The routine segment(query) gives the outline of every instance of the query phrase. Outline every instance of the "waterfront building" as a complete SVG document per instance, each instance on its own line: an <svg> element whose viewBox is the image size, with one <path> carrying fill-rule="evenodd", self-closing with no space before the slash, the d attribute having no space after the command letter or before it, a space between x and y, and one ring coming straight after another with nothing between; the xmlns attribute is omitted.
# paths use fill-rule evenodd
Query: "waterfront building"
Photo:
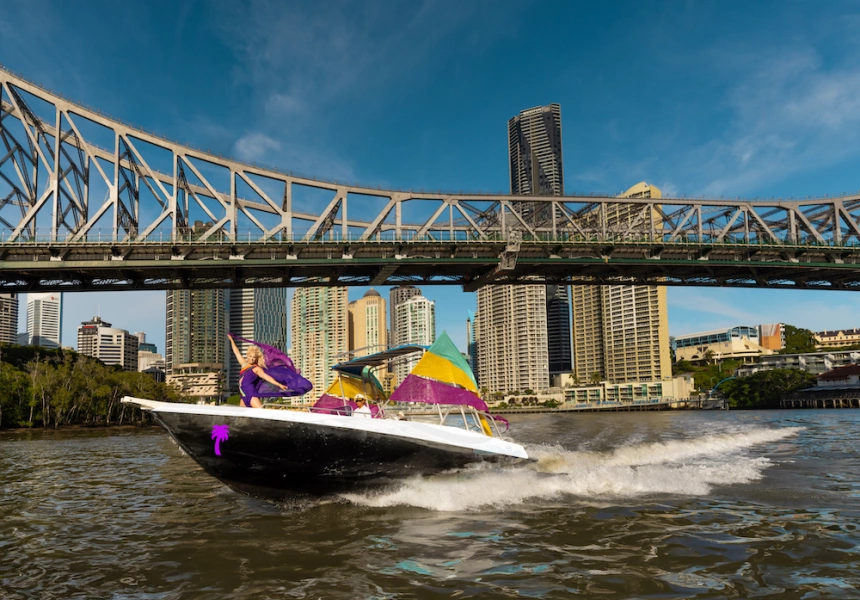
<svg viewBox="0 0 860 600"><path fill-rule="evenodd" d="M395 326L398 333L398 345L412 344L416 345L429 346L435 342L435 302L419 295L398 304L395 309ZM412 354L392 362L397 384L401 383L418 362L422 356Z"/></svg>
<svg viewBox="0 0 860 600"><path fill-rule="evenodd" d="M225 290L167 290L166 326L166 347L165 358L167 374L171 374L178 365L194 364L201 365L224 365L227 347L226 294Z"/></svg>
<svg viewBox="0 0 860 600"><path fill-rule="evenodd" d="M622 384L614 383L608 381L594 382L588 385L564 389L564 401L569 404L598 403L626 403L630 404L643 403L669 399L686 399L692 397L695 384L692 375L686 374L663 381L646 380L642 381L630 381Z"/></svg>
<svg viewBox="0 0 860 600"><path fill-rule="evenodd" d="M365 356L384 351L388 348L388 322L386 310L386 302L376 290L370 288L363 297L348 304L348 323L349 355L350 359ZM383 365L375 373L380 382L384 382L387 375L387 368Z"/></svg>
<svg viewBox="0 0 860 600"><path fill-rule="evenodd" d="M771 355L774 351L759 345L759 328L750 326L735 326L737 327L688 334L675 337L673 341L676 361L705 362L718 361L730 359L746 362L753 362L762 356Z"/></svg>
<svg viewBox="0 0 860 600"><path fill-rule="evenodd" d="M152 368L156 368L166 372L166 364L165 359L162 354L146 350L138 350L138 371L143 372Z"/></svg>
<svg viewBox="0 0 860 600"><path fill-rule="evenodd" d="M229 315L228 319L229 331L236 336L270 345L284 351L287 345L286 288L272 288L258 289L246 288L229 290ZM240 366L232 351L227 351L227 379L228 387L231 392L238 393L239 374ZM237 346L244 356L249 344L236 340Z"/></svg>
<svg viewBox="0 0 860 600"><path fill-rule="evenodd" d="M184 396L197 399L198 402L205 402L220 401L223 395L224 379L224 363L188 363L173 365L172 372L166 375L166 382ZM152 373L154 377L158 378L157 373Z"/></svg>
<svg viewBox="0 0 860 600"><path fill-rule="evenodd" d="M745 365L736 370L735 374L740 377L750 375L758 372L776 369L795 369L818 375L839 367L852 364L860 364L860 351L856 350L836 351L795 354L774 354L761 357L758 363Z"/></svg>
<svg viewBox="0 0 860 600"><path fill-rule="evenodd" d="M573 311L573 356L575 380L582 384L591 381L606 380L613 383L623 383L636 381L666 382L672 379L670 348L668 330L668 312L665 287L647 286L614 285L610 286L573 286L571 290ZM642 220L642 208L638 205L620 203L606 208L606 220L609 227L628 230ZM642 181L628 190L619 198L661 198L661 190Z"/></svg>
<svg viewBox="0 0 860 600"><path fill-rule="evenodd" d="M549 388L549 366L546 322L546 285L505 285L501 286L486 286L477 292L478 308L476 316L476 333L478 341L478 378L482 386L493 392L534 390L539 391Z"/></svg>
<svg viewBox="0 0 860 600"><path fill-rule="evenodd" d="M157 346L154 344L146 342L146 332L134 332L133 334L138 340L138 352L146 352L157 353Z"/></svg>
<svg viewBox="0 0 860 600"><path fill-rule="evenodd" d="M785 346L785 325L780 322L775 324L762 324L758 326L758 343L764 348L775 351L782 350Z"/></svg>
<svg viewBox="0 0 860 600"><path fill-rule="evenodd" d="M396 326L395 319L396 306L414 297L423 295L420 289L409 285L401 285L396 287L391 288L389 294L389 308L390 318L389 333L388 337L390 346L393 347L403 344L399 340L399 333Z"/></svg>
<svg viewBox="0 0 860 600"><path fill-rule="evenodd" d="M18 295L14 293L5 293L0 295L0 343L14 344L17 343L17 331L19 307Z"/></svg>
<svg viewBox="0 0 860 600"><path fill-rule="evenodd" d="M860 328L854 328L852 329L830 330L814 333L815 342L817 347L822 348L843 348L851 346L860 345Z"/></svg>
<svg viewBox="0 0 860 600"><path fill-rule="evenodd" d="M570 305L567 290L554 286L489 286L483 287L477 291L478 316L474 324L480 331L477 341L478 366L475 370L482 386L494 391L544 390L550 386L550 370L571 371ZM522 111L508 121L508 141L510 192L515 195L560 196L564 190L560 104L551 104ZM542 226L552 218L549 206L541 203L517 201L514 205L524 222L531 226Z"/></svg>
<svg viewBox="0 0 860 600"><path fill-rule="evenodd" d="M855 388L860 387L860 364L848 364L834 369L819 375L817 379L819 388L838 389L853 387Z"/></svg>
<svg viewBox="0 0 860 600"><path fill-rule="evenodd" d="M308 401L316 401L335 379L331 367L339 361L337 357L348 352L348 333L347 288L339 286L297 288L293 296L290 313L290 326L293 361L304 377L311 381L314 387L304 398Z"/></svg>
<svg viewBox="0 0 860 600"><path fill-rule="evenodd" d="M62 316L62 293L47 292L49 293L33 293L27 294L27 322L28 344L48 348L61 348Z"/></svg>
<svg viewBox="0 0 860 600"><path fill-rule="evenodd" d="M476 318L474 313L469 311L466 321L466 333L467 351L468 363L475 376L478 386L482 386L478 376L478 348L476 330Z"/></svg>
<svg viewBox="0 0 860 600"><path fill-rule="evenodd" d="M106 365L117 365L126 371L138 371L138 338L126 330L113 327L111 323L106 322L98 316L94 316L91 320L83 322L77 331L77 351L81 354L98 359Z"/></svg>

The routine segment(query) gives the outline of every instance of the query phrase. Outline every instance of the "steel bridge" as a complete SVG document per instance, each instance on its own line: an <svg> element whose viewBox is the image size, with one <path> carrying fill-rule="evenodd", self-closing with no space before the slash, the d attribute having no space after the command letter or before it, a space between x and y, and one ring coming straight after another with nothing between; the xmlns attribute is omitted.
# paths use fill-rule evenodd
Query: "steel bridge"
<svg viewBox="0 0 860 600"><path fill-rule="evenodd" d="M860 290L860 194L808 199L627 198L599 195L548 197L391 190L319 180L231 159L164 139L62 97L0 67L0 292L338 285L458 284L470 291L487 284L641 284Z"/></svg>

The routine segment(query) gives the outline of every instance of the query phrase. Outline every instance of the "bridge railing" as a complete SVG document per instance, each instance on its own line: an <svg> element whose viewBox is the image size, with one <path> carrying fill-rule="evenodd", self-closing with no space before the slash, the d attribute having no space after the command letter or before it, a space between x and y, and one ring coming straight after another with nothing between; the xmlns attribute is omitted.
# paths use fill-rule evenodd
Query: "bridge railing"
<svg viewBox="0 0 860 600"><path fill-rule="evenodd" d="M372 245L382 243L506 243L507 237L497 232L491 232L483 236L467 231L433 231L418 235L412 231L404 230L399 236L393 231L384 231L370 237L357 233L343 233L338 229L307 239L307 231L281 232L265 238L257 229L238 230L234 237L220 231L207 236L196 232L174 232L168 229L149 232L144 239L117 235L113 229L89 229L84 236L78 237L73 233L55 234L49 229L15 235L11 229L0 229L0 244L15 246L26 246L40 244L73 245L102 244L129 244L139 246L162 244L191 244L203 246L212 246L252 244L273 245L309 243L328 244ZM586 235L568 233L556 234L540 232L535 235L523 234L522 242L528 244L567 244L572 245L613 244L655 246L725 247L729 246L754 247L828 247L860 248L860 241L853 237L839 242L832 240L819 241L809 236L799 241L783 239L777 241L755 237L747 238L742 235L724 235L718 240L704 236L690 235L673 236L669 234L653 236L633 233L613 233Z"/></svg>

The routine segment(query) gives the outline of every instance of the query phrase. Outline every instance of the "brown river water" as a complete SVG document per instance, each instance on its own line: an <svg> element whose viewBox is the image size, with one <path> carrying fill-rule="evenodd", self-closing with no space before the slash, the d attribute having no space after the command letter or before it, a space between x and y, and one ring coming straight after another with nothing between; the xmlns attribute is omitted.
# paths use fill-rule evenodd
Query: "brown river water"
<svg viewBox="0 0 860 600"><path fill-rule="evenodd" d="M525 446L538 463L514 468L478 468L443 476L405 481L398 488L296 506L275 506L234 493L205 473L159 429L0 433L0 598L96 598L129 599L195 598L662 598L860 598L860 410L798 410L741 412L678 412L511 416L511 437Z"/></svg>

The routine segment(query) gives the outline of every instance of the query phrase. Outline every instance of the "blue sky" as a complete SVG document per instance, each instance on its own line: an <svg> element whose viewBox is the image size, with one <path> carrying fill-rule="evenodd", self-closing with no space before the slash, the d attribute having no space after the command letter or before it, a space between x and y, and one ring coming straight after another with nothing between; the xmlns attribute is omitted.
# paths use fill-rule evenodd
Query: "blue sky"
<svg viewBox="0 0 860 600"><path fill-rule="evenodd" d="M0 62L27 78L143 128L192 145L310 175L403 189L508 190L506 123L519 110L552 102L561 103L566 191L617 193L644 179L667 194L779 197L836 194L860 188L855 165L860 156L860 7L852 2L611 2L339 2L313 3L211 1L205 2L76 3L30 0L5 2L0 17ZM814 329L860 326L860 296L847 292L669 288L670 333L676 334L731 325L781 321ZM149 339L164 348L164 292L66 294L63 343L73 343L77 324L97 312L120 328L147 331ZM425 295L437 301L437 324L463 347L465 314L475 306L474 296L454 287L433 287ZM365 290L350 289L351 298Z"/></svg>

